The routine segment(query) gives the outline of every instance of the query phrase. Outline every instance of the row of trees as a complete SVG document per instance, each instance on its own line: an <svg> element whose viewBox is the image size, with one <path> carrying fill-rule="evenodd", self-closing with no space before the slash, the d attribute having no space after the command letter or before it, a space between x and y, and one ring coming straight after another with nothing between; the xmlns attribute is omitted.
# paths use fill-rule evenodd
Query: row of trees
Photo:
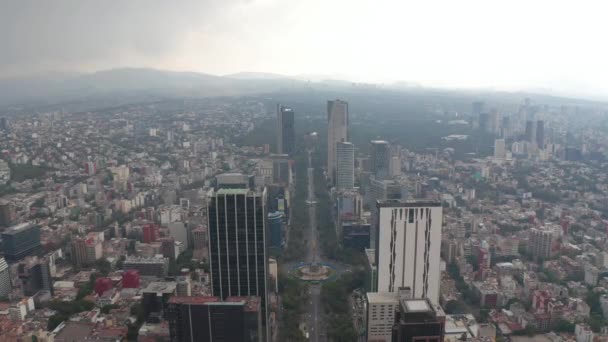
<svg viewBox="0 0 608 342"><path fill-rule="evenodd" d="M281 324L279 330L279 341L292 341L297 342L302 341L306 341L306 339L299 328L300 317L304 312L304 306L308 298L307 285L297 280L284 275L283 273L279 273L279 292L281 293L282 315Z"/></svg>
<svg viewBox="0 0 608 342"><path fill-rule="evenodd" d="M353 272L343 274L340 278L333 282L324 283L321 289L321 297L327 317L327 334L330 340L337 342L356 341L358 334L353 325L353 319L349 307L349 298L352 292L356 289L364 288L366 284L366 272L360 269Z"/></svg>
<svg viewBox="0 0 608 342"><path fill-rule="evenodd" d="M306 191L307 179L306 162L300 153L295 160L295 172L296 176L295 185L295 193L291 207L291 225L289 229L288 246L285 250L283 256L287 260L296 260L300 259L306 254L307 242L304 238L304 232L307 228L309 223L307 210L307 206L305 202L307 196Z"/></svg>

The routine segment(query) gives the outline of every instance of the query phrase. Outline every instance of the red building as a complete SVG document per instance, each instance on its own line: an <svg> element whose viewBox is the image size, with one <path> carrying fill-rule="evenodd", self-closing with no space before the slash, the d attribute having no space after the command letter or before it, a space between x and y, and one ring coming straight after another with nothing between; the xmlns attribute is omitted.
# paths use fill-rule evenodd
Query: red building
<svg viewBox="0 0 608 342"><path fill-rule="evenodd" d="M142 227L143 232L143 242L145 243L149 243L156 242L159 236L159 229L157 225L153 224L147 224Z"/></svg>
<svg viewBox="0 0 608 342"><path fill-rule="evenodd" d="M136 270L128 270L123 273L122 278L122 287L125 288L139 288L140 284L140 279L139 272Z"/></svg>
<svg viewBox="0 0 608 342"><path fill-rule="evenodd" d="M95 287L94 289L97 295L101 296L103 293L113 288L112 282L110 278L97 278L95 282Z"/></svg>

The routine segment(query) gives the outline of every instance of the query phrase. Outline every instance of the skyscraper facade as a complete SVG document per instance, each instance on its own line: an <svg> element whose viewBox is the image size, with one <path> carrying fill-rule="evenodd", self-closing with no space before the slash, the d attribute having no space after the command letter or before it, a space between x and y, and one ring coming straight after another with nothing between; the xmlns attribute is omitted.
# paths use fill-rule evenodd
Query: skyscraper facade
<svg viewBox="0 0 608 342"><path fill-rule="evenodd" d="M40 230L39 226L29 223L24 223L10 227L2 233L3 246L5 259L8 261L17 261L32 253L40 247Z"/></svg>
<svg viewBox="0 0 608 342"><path fill-rule="evenodd" d="M12 289L12 285L9 266L4 258L0 258L0 297L5 298L11 293Z"/></svg>
<svg viewBox="0 0 608 342"><path fill-rule="evenodd" d="M19 263L17 268L19 277L23 288L24 295L31 296L42 290L48 291L52 295L54 294L53 283L50 271L50 264L48 258L28 257Z"/></svg>
<svg viewBox="0 0 608 342"><path fill-rule="evenodd" d="M270 247L280 248L282 241L282 228L283 214L277 211L277 212L268 213L268 220L267 220L270 236Z"/></svg>
<svg viewBox="0 0 608 342"><path fill-rule="evenodd" d="M277 104L277 154L292 154L295 149L295 120L294 111L290 108L284 106L280 104Z"/></svg>
<svg viewBox="0 0 608 342"><path fill-rule="evenodd" d="M417 298L428 298L437 305L439 298L441 233L443 216L441 202L406 200L386 200L377 202L378 234L376 241L376 259L378 274L377 292L394 292L402 287L411 289L412 297Z"/></svg>
<svg viewBox="0 0 608 342"><path fill-rule="evenodd" d="M336 187L339 189L352 189L354 186L354 145L349 142L338 142L336 145Z"/></svg>
<svg viewBox="0 0 608 342"><path fill-rule="evenodd" d="M529 232L529 239L528 248L531 255L535 258L543 260L552 257L552 247L554 238L553 231L545 229L532 228Z"/></svg>
<svg viewBox="0 0 608 342"><path fill-rule="evenodd" d="M445 314L441 308L427 299L407 298L401 297L399 301L399 308L396 316L392 341L403 342L415 342L419 341L432 342L440 342L444 341L445 329Z"/></svg>
<svg viewBox="0 0 608 342"><path fill-rule="evenodd" d="M494 145L494 158L497 159L502 159L506 158L505 140L503 139L496 139Z"/></svg>
<svg viewBox="0 0 608 342"><path fill-rule="evenodd" d="M526 122L525 131L525 135L526 141L531 142L536 142L536 129L534 121L529 120L527 121Z"/></svg>
<svg viewBox="0 0 608 342"><path fill-rule="evenodd" d="M174 296L169 300L166 317L169 322L169 330L172 341L180 342L213 341L258 342L262 340L261 315L261 305L259 297L230 297L223 301L219 297L209 296L196 296L192 297Z"/></svg>
<svg viewBox="0 0 608 342"><path fill-rule="evenodd" d="M537 148L544 149L545 137L544 121L542 120L538 120L536 124L536 142L538 146L539 147Z"/></svg>
<svg viewBox="0 0 608 342"><path fill-rule="evenodd" d="M372 140L370 144L371 145L370 154L370 170L376 178L381 180L388 179L390 175L390 160L391 156L390 151L390 146L387 141L379 140Z"/></svg>
<svg viewBox="0 0 608 342"><path fill-rule="evenodd" d="M221 188L212 193L208 205L208 216L210 267L213 295L225 299L231 296L259 296L262 300L262 308L264 315L266 311L266 289L267 267L265 226L266 214L266 191L253 191L247 188L235 189Z"/></svg>
<svg viewBox="0 0 608 342"><path fill-rule="evenodd" d="M476 117L477 116L483 112L484 112L485 103L481 101L477 101L472 103L472 116Z"/></svg>
<svg viewBox="0 0 608 342"><path fill-rule="evenodd" d="M327 156L328 160L327 169L328 175L332 183L335 184L337 163L337 142L345 142L349 140L348 131L349 120L348 103L340 100L334 100L332 101L328 101L327 107L328 121L328 152Z"/></svg>
<svg viewBox="0 0 608 342"><path fill-rule="evenodd" d="M367 341L382 342L391 342L392 340L393 327L395 319L395 315L399 306L399 292L369 292L366 294L367 304L367 312L366 323L367 327L366 331L367 335Z"/></svg>

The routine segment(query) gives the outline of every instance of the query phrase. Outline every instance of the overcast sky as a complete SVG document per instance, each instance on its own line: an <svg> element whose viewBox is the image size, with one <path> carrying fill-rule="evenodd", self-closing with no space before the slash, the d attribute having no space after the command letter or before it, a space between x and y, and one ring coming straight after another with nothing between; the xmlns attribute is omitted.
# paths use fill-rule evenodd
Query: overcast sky
<svg viewBox="0 0 608 342"><path fill-rule="evenodd" d="M144 0L112 1L55 0L51 1L1 0L0 5L0 78L52 70L91 71L116 67L152 67L162 69L196 71L222 75L242 71L274 72L288 75L311 74L347 75L350 79L369 82L404 80L430 85L468 87L492 87L501 89L548 88L573 92L608 95L608 22L606 15L608 8L604 1L514 0L426 0L410 1L360 0L178 0L166 1Z"/></svg>

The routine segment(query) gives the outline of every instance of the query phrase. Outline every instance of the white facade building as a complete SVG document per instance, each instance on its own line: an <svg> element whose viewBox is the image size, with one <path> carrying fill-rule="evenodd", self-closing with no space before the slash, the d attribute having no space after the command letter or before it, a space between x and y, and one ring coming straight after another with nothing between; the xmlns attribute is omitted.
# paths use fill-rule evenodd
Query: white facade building
<svg viewBox="0 0 608 342"><path fill-rule="evenodd" d="M593 342L594 338L594 334L590 327L587 324L579 323L575 325L575 331L576 341L579 342Z"/></svg>
<svg viewBox="0 0 608 342"><path fill-rule="evenodd" d="M376 243L376 258L378 274L378 292L397 292L399 288L409 288L413 298L429 298L433 304L439 304L441 231L443 216L441 203L432 201L398 200L386 200L377 202L378 211L378 235Z"/></svg>
<svg viewBox="0 0 608 342"><path fill-rule="evenodd" d="M4 258L0 258L0 297L7 298L9 294L10 294L12 290L12 286L9 266L8 265Z"/></svg>
<svg viewBox="0 0 608 342"><path fill-rule="evenodd" d="M494 145L494 158L497 159L505 159L506 157L505 140L503 139L496 139Z"/></svg>
<svg viewBox="0 0 608 342"><path fill-rule="evenodd" d="M382 342L392 342L392 330L394 323L395 313L399 305L399 292L394 292L390 293L384 292L369 292L366 294L367 298L367 314L366 321L367 341Z"/></svg>

